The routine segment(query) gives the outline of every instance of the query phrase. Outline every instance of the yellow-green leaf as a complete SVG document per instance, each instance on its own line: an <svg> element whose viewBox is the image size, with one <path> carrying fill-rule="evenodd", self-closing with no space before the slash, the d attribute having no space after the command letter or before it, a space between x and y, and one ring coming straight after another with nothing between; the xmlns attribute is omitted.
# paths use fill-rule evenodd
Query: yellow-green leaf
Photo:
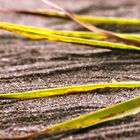
<svg viewBox="0 0 140 140"><path fill-rule="evenodd" d="M120 49L131 50L135 50L140 51L140 47L135 46L131 45L127 45L119 43L115 43L106 41L92 40L86 39L75 37L68 37L63 35L56 35L59 33L54 33L55 31L53 30L45 29L34 27L20 25L7 23L3 22L0 22L0 29L7 30L19 34L23 35L32 39L45 39L64 42L70 43L83 44L92 46L96 47L95 46L114 49Z"/></svg>
<svg viewBox="0 0 140 140"><path fill-rule="evenodd" d="M55 125L53 125L45 129L39 131L38 134L46 132L46 133L50 132L54 132L67 130L74 129L80 129L85 128L99 124L105 122L113 120L118 119L131 115L133 115L140 112L140 96L139 96L132 99L116 104L100 110L93 112L85 114L73 119L65 121L61 123L59 123Z"/></svg>
<svg viewBox="0 0 140 140"><path fill-rule="evenodd" d="M139 88L140 86L140 82L116 82L112 83L104 83L94 84L90 84L80 85L70 86L55 88L46 89L38 90L29 91L25 92L11 93L1 93L0 95L0 99L24 99L35 98L44 97L60 95L64 95L73 93L77 93L90 91L98 89L111 88Z"/></svg>
<svg viewBox="0 0 140 140"><path fill-rule="evenodd" d="M76 17L81 20L85 21L89 23L98 24L111 24L126 25L140 25L140 19L128 18L111 17L109 17L95 16L83 15L79 15L75 14ZM67 17L64 13L55 11L43 10L37 9L39 10L28 9L24 10L26 9L0 9L0 12L13 12L27 14L41 15L46 16L52 16L62 18L67 18Z"/></svg>

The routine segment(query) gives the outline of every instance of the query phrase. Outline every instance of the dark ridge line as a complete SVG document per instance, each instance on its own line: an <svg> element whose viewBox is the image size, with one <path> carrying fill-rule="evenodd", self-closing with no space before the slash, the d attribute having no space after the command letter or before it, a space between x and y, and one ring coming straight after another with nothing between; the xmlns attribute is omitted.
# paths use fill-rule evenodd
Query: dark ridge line
<svg viewBox="0 0 140 140"><path fill-rule="evenodd" d="M123 131L121 131L121 130L116 132L115 130L113 131L101 133L97 135L93 134L92 133L87 136L85 134L85 137L81 136L83 138L81 139L77 138L72 140L77 140L88 139L86 138L90 139L94 138L92 139L99 139L104 138L101 136L103 133L104 137L108 138L111 138L115 136L113 135L115 135L119 137L123 137L121 136L126 137L127 134L127 136L130 135L131 137L132 134L129 134L133 132L133 135L136 134L134 135L139 135L140 128L138 128L132 127L131 129L127 129Z"/></svg>
<svg viewBox="0 0 140 140"><path fill-rule="evenodd" d="M81 111L79 110L83 111L85 108L85 110L92 109L98 109L105 108L105 106L98 106L100 107L96 106L92 105L94 106L85 106L79 105L81 106L74 106L67 109L69 110L67 110L63 108L58 108L42 111L44 112L40 112L40 114L50 113L55 114L57 112L59 113L62 112L66 111L64 112L71 111L75 111L73 112L77 111ZM8 115L13 114L14 112L14 114L20 111L12 111L11 113L10 111ZM28 111L22 110L22 113L27 113L29 110ZM38 111L32 111L32 113L38 113ZM19 117L15 117L13 118L17 118Z"/></svg>
<svg viewBox="0 0 140 140"><path fill-rule="evenodd" d="M49 69L49 70L44 72L44 70L40 71L41 72L36 72L22 75L18 74L20 75L14 74L13 76L9 75L11 76L6 76L4 77L0 76L0 80L4 80L4 79L6 80L14 78L23 78L33 76L33 77L35 76L39 77L37 76L44 76L53 75L57 73L61 73L60 74L67 72L76 71L83 69L81 68L85 69L83 68L89 69L93 67L99 67L99 65L109 65L107 64L113 65L114 63L114 65L118 64L122 65L126 64L130 65L128 64L134 64L132 65L137 64L135 65L140 64L140 60L136 61L133 60L131 63L130 60L126 60L128 61L115 61L117 62L113 61L104 62L96 63L95 62L93 63L88 64L84 63L79 65L79 64L75 66L76 65L70 66L66 66L61 68L61 67L53 69Z"/></svg>
<svg viewBox="0 0 140 140"><path fill-rule="evenodd" d="M115 133L119 135L122 135L120 134L121 132L123 133L127 132L128 133L132 132L134 131L135 133L135 129L138 130L140 130L140 126L139 128L140 124L139 121L134 121L136 122L128 122L125 124L120 124L116 126L117 125L111 126L107 126L107 124L105 123L101 124L100 123L100 126L97 126L88 128L84 130L80 130L76 132L73 133L73 134L76 138L76 135L80 135L84 132L82 131L85 131L83 135L81 136L82 138L85 134L85 139L84 137L85 140L87 137L86 133L87 134L88 133L90 133L91 137L90 138L100 139L101 133L109 135L107 133L108 131L110 136L112 139L112 137ZM63 140L68 137L67 134L64 136L60 138L64 138ZM100 127L102 125L104 125L105 124L105 127L103 128ZM122 132L122 128L124 128L123 131L123 132ZM93 129L96 128L98 129ZM111 132L109 131L112 130ZM70 135L72 134L71 132ZM89 139L89 134L88 137ZM119 130L120 128L121 130ZM78 132L80 133L77 133ZM95 135L96 134L98 135Z"/></svg>
<svg viewBox="0 0 140 140"><path fill-rule="evenodd" d="M140 128L138 126L138 128L130 124L130 128L127 129L122 132L120 129L119 132L114 131L117 130L121 128L122 127L118 127L118 125L116 129L115 127L117 126L114 126L114 130L110 132L110 129L108 125L107 127L109 131L104 130L103 132L102 130L100 134L100 129L100 128L96 126L92 127L89 127L93 129L90 131L86 131L90 128L84 129L74 129L66 131L63 131L59 133L54 133L47 135L49 134L45 134L37 136L36 137L36 138L40 138L39 137L43 139L44 138L48 138L50 140L57 140L61 139L65 140L69 140L68 137L69 139L69 135L73 134L73 139L76 140L81 140L85 139L94 138L96 140L96 138L99 139L103 138L100 136L102 136L101 133L105 134L103 136L107 134L108 135L112 138L112 134L113 135L115 134L120 135L120 133L124 133L123 134L132 132L136 130L139 130L137 131L136 132L140 132L139 131ZM79 136L83 138L77 138L76 134L77 135L79 135L77 136L81 135ZM97 132L95 129L96 127L99 128L98 130L97 128ZM86 135L89 132L91 132L87 137L87 135ZM100 126L106 124L104 123L102 124L100 124ZM36 140L33 136L32 140L35 140ZM129 124L125 124L128 126L129 126ZM93 132L92 134L92 130ZM84 135L83 133L84 131ZM82 136L81 134L82 132ZM137 134L139 133L135 133Z"/></svg>

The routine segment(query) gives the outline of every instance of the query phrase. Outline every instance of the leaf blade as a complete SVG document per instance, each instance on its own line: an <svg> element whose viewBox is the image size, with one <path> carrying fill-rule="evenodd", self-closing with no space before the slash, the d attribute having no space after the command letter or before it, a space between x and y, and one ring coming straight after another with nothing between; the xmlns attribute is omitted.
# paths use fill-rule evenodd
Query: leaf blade
<svg viewBox="0 0 140 140"><path fill-rule="evenodd" d="M128 116L133 115L140 112L140 96L136 97L135 98L112 105L106 108L101 109L97 111L85 114L73 119L65 121L61 123L54 125L51 126L45 129L40 130L37 134L43 133L47 132L46 133L61 131L64 131L72 129L81 129L85 128L99 124L113 120L119 119Z"/></svg>
<svg viewBox="0 0 140 140"><path fill-rule="evenodd" d="M56 88L52 88L48 89L38 90L23 92L11 93L12 94L6 93L1 93L0 95L0 99L25 99L36 98L47 97L52 96L65 95L73 93L77 93L91 91L98 89L111 88L140 88L140 82L116 82L112 83L104 83L92 84L78 85L62 87Z"/></svg>
<svg viewBox="0 0 140 140"><path fill-rule="evenodd" d="M78 19L89 23L102 24L112 24L127 25L140 25L140 19L130 19L126 18L112 17L107 17L95 16L79 15L75 14L75 15ZM39 9L36 10L32 9L0 9L0 12L10 12L27 14L39 15L48 16L52 16L62 18L67 18L67 17L64 13L56 11L43 10Z"/></svg>
<svg viewBox="0 0 140 140"><path fill-rule="evenodd" d="M25 26L21 25L13 24L2 22L0 22L0 29L7 30L24 36L28 37L32 39L46 39L55 41L59 41L63 42L79 44L83 44L96 47L98 46L103 48L120 49L131 50L135 50L140 51L140 47L132 46L134 45L129 45L118 43L109 42L105 41L91 40L81 38L73 37L69 37L62 35L58 35L54 34L54 30L52 31L53 30L44 29L44 32L42 28L38 28L29 26Z"/></svg>
<svg viewBox="0 0 140 140"><path fill-rule="evenodd" d="M111 31L110 31L103 29L102 29L91 24L90 24L78 19L75 15L75 14L72 13L66 10L60 6L56 4L53 2L46 0L42 0L43 2L61 12L62 12L72 20L80 25L85 28L89 30L90 31L101 34L101 35L105 35L107 38L108 39L112 39L110 40L115 39L113 40L124 42L125 44L139 46L140 48L140 42L139 40L135 40L125 37L119 35Z"/></svg>

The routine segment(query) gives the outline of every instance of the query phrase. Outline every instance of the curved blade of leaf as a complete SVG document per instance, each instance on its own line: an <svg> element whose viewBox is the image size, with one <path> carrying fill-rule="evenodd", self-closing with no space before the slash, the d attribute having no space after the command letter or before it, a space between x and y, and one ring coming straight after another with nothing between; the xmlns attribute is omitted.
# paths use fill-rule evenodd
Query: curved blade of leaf
<svg viewBox="0 0 140 140"><path fill-rule="evenodd" d="M88 31L72 31L60 30L56 30L44 28L40 28L34 27L24 26L24 27L20 25L16 25L16 27L27 28L33 31L33 30L37 31L35 33L41 34L37 36L36 39L42 39L44 38L43 34L44 36L46 32L47 33L58 35L68 36L73 37L88 38L102 39L106 39L108 38L104 35L103 35L96 33ZM117 33L118 35L132 39L139 40L140 40L140 34L136 34L122 33ZM5 23L3 22L5 27L6 24L6 26L8 25L14 27L13 24Z"/></svg>
<svg viewBox="0 0 140 140"><path fill-rule="evenodd" d="M111 88L139 88L140 86L140 82L115 82L113 83L106 83L92 84L78 85L72 86L68 86L64 87L54 88L39 90L29 91L25 92L9 93L4 93L6 94L2 93L0 95L0 99L13 99L11 98L19 99L23 99L36 98L52 96L60 95L64 95L74 93L85 92L94 90L98 89Z"/></svg>
<svg viewBox="0 0 140 140"><path fill-rule="evenodd" d="M93 16L79 15L75 14L76 17L81 20L89 23L104 24L113 24L128 25L140 25L140 19L129 19L125 18L111 17L105 17ZM31 14L38 15L49 16L53 16L63 18L67 18L67 17L64 13L56 11L43 10L39 9L38 10L30 9L32 10L28 9L21 9L23 10L19 9L0 9L0 12L12 12L16 13Z"/></svg>
<svg viewBox="0 0 140 140"><path fill-rule="evenodd" d="M49 127L45 129L40 130L37 134L44 133L54 132L70 130L71 129L81 129L96 125L101 123L106 122L113 120L118 119L131 115L133 115L140 112L140 96L139 96L132 99L116 104L103 109L101 109L97 111L85 114L73 119L65 121Z"/></svg>
<svg viewBox="0 0 140 140"><path fill-rule="evenodd" d="M64 122L59 123L51 126L26 135L10 137L0 137L1 140L16 140L31 139L32 137L46 133L49 134L54 134L62 132L65 132L71 130L83 129L88 127L96 125L113 120L119 119L123 118L127 116L133 115L140 112L140 96L136 97L135 98L112 105L106 108L101 109L97 111L92 112L85 114L73 119L64 121Z"/></svg>
<svg viewBox="0 0 140 140"><path fill-rule="evenodd" d="M125 37L119 35L115 33L114 32L99 28L91 24L90 24L78 19L74 14L66 10L53 2L48 0L42 0L43 2L59 11L63 12L64 14L74 21L80 25L84 27L90 31L101 34L101 35L105 35L107 38L108 39L112 39L110 40L115 39L113 40L124 42L125 44L139 46L140 48L140 42L139 40L135 40Z"/></svg>
<svg viewBox="0 0 140 140"><path fill-rule="evenodd" d="M21 25L13 24L2 22L0 22L0 29L6 30L17 33L18 34L19 34L23 35L32 39L45 39L64 42L70 43L83 44L92 46L96 46L97 48L97 46L105 48L119 49L134 50L140 51L140 47L138 47L131 45L125 45L125 44L109 42L105 41L91 40L80 38L73 37L69 37L61 35L57 35L53 33L54 31L55 30L50 30L46 29L43 31L44 30L36 27L25 26Z"/></svg>

